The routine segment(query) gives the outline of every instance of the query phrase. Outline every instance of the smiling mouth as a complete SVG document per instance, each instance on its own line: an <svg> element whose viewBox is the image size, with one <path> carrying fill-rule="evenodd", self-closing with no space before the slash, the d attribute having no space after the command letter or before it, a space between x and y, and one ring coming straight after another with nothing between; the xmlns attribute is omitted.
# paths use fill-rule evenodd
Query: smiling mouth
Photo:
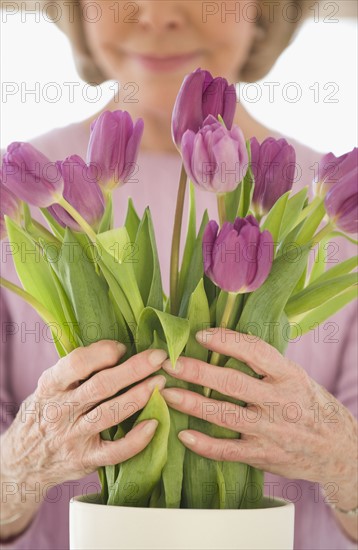
<svg viewBox="0 0 358 550"><path fill-rule="evenodd" d="M172 70L181 66L193 60L199 56L200 52L191 52L186 54L182 54L173 56L155 56L139 54L129 54L131 58L132 58L141 64L145 68L156 71L165 71Z"/></svg>

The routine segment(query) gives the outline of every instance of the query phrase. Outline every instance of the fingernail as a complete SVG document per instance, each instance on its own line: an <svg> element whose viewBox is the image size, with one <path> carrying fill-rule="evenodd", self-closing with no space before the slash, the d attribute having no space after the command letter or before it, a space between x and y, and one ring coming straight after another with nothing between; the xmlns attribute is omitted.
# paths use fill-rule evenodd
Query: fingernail
<svg viewBox="0 0 358 550"><path fill-rule="evenodd" d="M166 379L164 376L160 375L159 375L149 379L148 384L149 389L153 389L156 387L160 388L159 389L159 390L163 389L166 383Z"/></svg>
<svg viewBox="0 0 358 550"><path fill-rule="evenodd" d="M183 366L182 362L179 360L177 360L173 368L171 361L168 359L162 364L162 368L168 372L169 374L175 372L175 373L179 373L182 370Z"/></svg>
<svg viewBox="0 0 358 550"><path fill-rule="evenodd" d="M159 423L156 419L150 419L152 420L144 421L142 423L141 429L146 435L150 435L154 433Z"/></svg>
<svg viewBox="0 0 358 550"><path fill-rule="evenodd" d="M184 443L191 445L195 444L197 440L197 438L193 435L192 434L185 431L181 431L178 435L179 439Z"/></svg>
<svg viewBox="0 0 358 550"><path fill-rule="evenodd" d="M153 366L159 366L168 356L168 354L163 350L153 350L150 354L148 359L149 363Z"/></svg>
<svg viewBox="0 0 358 550"><path fill-rule="evenodd" d="M165 400L169 402L169 403L178 404L182 402L183 401L183 397L182 393L174 389L166 389L161 392L161 393Z"/></svg>
<svg viewBox="0 0 358 550"><path fill-rule="evenodd" d="M213 334L212 332L203 330L204 331L201 331L197 332L195 336L198 341L203 343L207 343L212 338Z"/></svg>

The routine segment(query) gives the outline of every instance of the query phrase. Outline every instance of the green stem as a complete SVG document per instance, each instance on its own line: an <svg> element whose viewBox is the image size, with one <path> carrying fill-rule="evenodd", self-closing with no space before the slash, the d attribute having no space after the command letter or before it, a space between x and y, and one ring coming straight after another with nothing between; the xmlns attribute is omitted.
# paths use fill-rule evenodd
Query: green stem
<svg viewBox="0 0 358 550"><path fill-rule="evenodd" d="M187 175L182 163L177 199L173 232L171 250L170 273L170 296L171 312L173 315L177 315L179 307L178 298L179 271L179 263L180 241L181 233L184 202L186 189Z"/></svg>
<svg viewBox="0 0 358 550"><path fill-rule="evenodd" d="M236 301L237 293L233 293L229 292L220 324L220 327L225 328L230 327L230 318ZM213 352L210 360L210 364L214 365L218 365L222 356L218 352ZM209 397L211 393L211 389L207 387L204 387L204 396Z"/></svg>
<svg viewBox="0 0 358 550"><path fill-rule="evenodd" d="M61 196L57 202L65 209L67 213L71 215L78 224L91 240L91 241L95 243L97 238L96 234L88 223L77 211L68 201Z"/></svg>
<svg viewBox="0 0 358 550"><path fill-rule="evenodd" d="M331 222L324 227L315 235L314 235L312 239L312 243L317 244L325 237L332 232L334 228L334 224Z"/></svg>
<svg viewBox="0 0 358 550"><path fill-rule="evenodd" d="M0 286L6 288L14 293L28 303L31 307L35 309L46 323L51 324L58 325L56 318L52 315L50 311L45 308L40 302L29 293L24 290L6 279L0 277ZM70 353L74 348L70 341L64 333L62 333L59 339L62 346L66 353Z"/></svg>
<svg viewBox="0 0 358 550"><path fill-rule="evenodd" d="M217 202L219 219L220 227L222 227L224 223L227 219L226 214L225 195L224 193L218 193L217 196Z"/></svg>

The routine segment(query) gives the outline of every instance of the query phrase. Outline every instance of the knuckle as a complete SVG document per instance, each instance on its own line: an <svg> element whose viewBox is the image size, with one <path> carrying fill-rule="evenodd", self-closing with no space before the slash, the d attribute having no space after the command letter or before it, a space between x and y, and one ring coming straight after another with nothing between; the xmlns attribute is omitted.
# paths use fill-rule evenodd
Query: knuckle
<svg viewBox="0 0 358 550"><path fill-rule="evenodd" d="M98 374L93 376L86 381L83 386L86 392L86 396L90 401L97 400L101 398L106 397L108 393L108 387L104 377Z"/></svg>
<svg viewBox="0 0 358 550"><path fill-rule="evenodd" d="M227 369L229 371L224 373L222 382L223 392L234 397L244 397L247 393L247 382L245 378L237 372L231 369Z"/></svg>
<svg viewBox="0 0 358 550"><path fill-rule="evenodd" d="M98 348L98 351L104 359L105 362L111 365L115 364L117 362L119 355L118 350L118 346L116 341L107 340L103 340L96 343Z"/></svg>
<svg viewBox="0 0 358 550"><path fill-rule="evenodd" d="M239 443L233 440L223 445L220 451L220 459L224 461L240 461L242 454L240 448Z"/></svg>
<svg viewBox="0 0 358 550"><path fill-rule="evenodd" d="M94 471L99 465L97 465L97 460L96 462L95 456L92 455L92 453L84 453L81 460L81 468L83 472L87 475L88 475Z"/></svg>
<svg viewBox="0 0 358 550"><path fill-rule="evenodd" d="M144 364L143 357L136 355L132 357L127 361L130 361L131 373L135 379L139 378L140 379L144 377L144 373L143 375L144 369L143 370Z"/></svg>
<svg viewBox="0 0 358 550"><path fill-rule="evenodd" d="M85 378L87 369L86 353L84 348L77 348L72 351L68 357L70 362L71 369L75 372L76 376L79 380Z"/></svg>
<svg viewBox="0 0 358 550"><path fill-rule="evenodd" d="M187 399L187 400L189 407L189 408L194 416L203 417L207 416L206 415L206 403L203 402L194 396Z"/></svg>
<svg viewBox="0 0 358 550"><path fill-rule="evenodd" d="M193 383L200 384L205 380L205 370L203 367L204 365L199 361L193 360L190 364L190 371L191 375L190 376Z"/></svg>
<svg viewBox="0 0 358 550"><path fill-rule="evenodd" d="M51 368L46 370L42 372L38 380L37 385L37 393L41 395L47 395L53 388L54 382L53 377L53 373L52 366Z"/></svg>

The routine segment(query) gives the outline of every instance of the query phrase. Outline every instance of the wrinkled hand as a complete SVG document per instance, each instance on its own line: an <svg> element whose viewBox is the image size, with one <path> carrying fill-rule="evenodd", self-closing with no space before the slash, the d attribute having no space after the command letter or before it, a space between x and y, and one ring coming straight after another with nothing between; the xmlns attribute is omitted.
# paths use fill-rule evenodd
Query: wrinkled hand
<svg viewBox="0 0 358 550"><path fill-rule="evenodd" d="M2 458L7 477L21 481L31 480L40 484L57 483L80 478L94 471L100 466L120 463L142 451L149 443L155 433L157 422L152 420L142 422L117 441L106 441L100 438L100 432L123 421L145 406L156 386L163 388L165 384L165 376L151 376L159 369L167 354L161 350L149 350L131 357L122 364L117 364L125 352L125 346L110 340L103 340L83 348L76 349L41 374L36 391L25 400L12 424L2 437ZM150 376L149 380L144 380L119 396L112 397L121 390Z"/></svg>
<svg viewBox="0 0 358 550"><path fill-rule="evenodd" d="M281 355L276 349L257 337L222 329L210 329L197 334L197 339L205 347L224 355L243 361L257 373L263 375L262 380L229 368L214 366L196 359L180 357L174 372L169 360L163 363L163 368L174 377L213 389L247 403L246 408L228 402L215 400L191 391L180 389L165 389L160 392L172 408L240 433L241 439L218 439L194 430L185 430L179 433L180 440L195 453L218 461L239 461L278 475L323 483L332 482L351 483L354 473L357 444L357 424L351 413L320 385L310 378L302 367Z"/></svg>

